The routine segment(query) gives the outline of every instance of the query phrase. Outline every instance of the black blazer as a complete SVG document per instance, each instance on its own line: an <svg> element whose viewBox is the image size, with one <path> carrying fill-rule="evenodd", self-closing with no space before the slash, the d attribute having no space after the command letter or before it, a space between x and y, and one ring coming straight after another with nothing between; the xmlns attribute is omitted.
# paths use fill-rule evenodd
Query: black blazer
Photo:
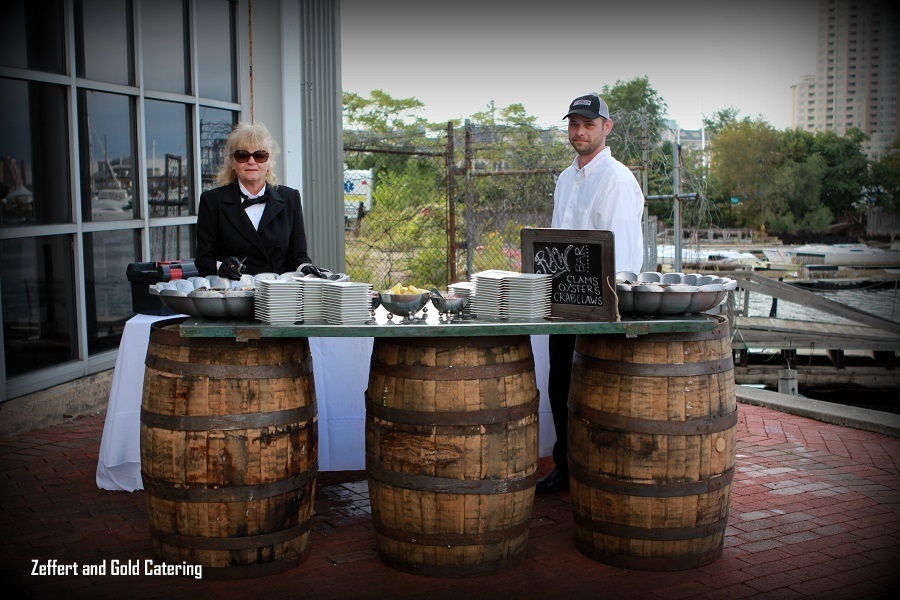
<svg viewBox="0 0 900 600"><path fill-rule="evenodd" d="M232 255L242 261L246 256L245 273L253 275L264 272L282 273L295 270L299 265L312 262L308 254L300 194L297 190L284 186L276 188L267 184L268 201L256 231L242 206L237 182L201 193L197 224L197 249L195 263L200 275L208 275L217 273L217 263Z"/></svg>

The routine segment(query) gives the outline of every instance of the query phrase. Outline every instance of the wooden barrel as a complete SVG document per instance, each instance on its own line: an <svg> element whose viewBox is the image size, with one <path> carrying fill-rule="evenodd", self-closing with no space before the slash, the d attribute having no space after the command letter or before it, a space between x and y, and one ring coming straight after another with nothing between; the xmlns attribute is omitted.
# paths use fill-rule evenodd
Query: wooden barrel
<svg viewBox="0 0 900 600"><path fill-rule="evenodd" d="M375 338L366 397L366 464L377 549L382 559L393 568L421 575L460 577L493 573L518 564L524 556L534 501L538 453L538 395L529 336L456 338Z"/></svg>
<svg viewBox="0 0 900 600"><path fill-rule="evenodd" d="M141 416L141 459L153 548L157 558L165 562L202 565L204 578L241 579L278 573L298 565L308 554L308 541L318 463L317 416L311 357L306 338L252 340L245 342L222 338L183 338L171 320L154 323L147 354Z"/></svg>
<svg viewBox="0 0 900 600"><path fill-rule="evenodd" d="M632 339L616 336L578 335L568 406L570 491L578 550L595 560L622 568L661 571L689 569L711 563L721 556L730 503L734 469L737 414L730 337L724 320L711 332L643 335Z"/></svg>

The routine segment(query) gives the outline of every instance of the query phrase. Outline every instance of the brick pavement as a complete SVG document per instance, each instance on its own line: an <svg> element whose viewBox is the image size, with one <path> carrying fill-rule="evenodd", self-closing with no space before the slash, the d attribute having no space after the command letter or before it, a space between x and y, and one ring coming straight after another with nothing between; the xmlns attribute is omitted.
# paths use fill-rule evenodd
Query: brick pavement
<svg viewBox="0 0 900 600"><path fill-rule="evenodd" d="M258 597L323 599L390 598L522 598L590 597L660 599L818 598L823 599L894 597L896 569L900 566L900 439L826 424L760 407L739 405L737 468L723 558L708 566L674 573L639 572L615 568L591 561L575 550L568 495L537 496L526 557L521 564L500 574L467 579L426 578L394 571L376 557L364 472L320 472L309 558L297 568L277 575L245 581L222 582L167 576L30 576L32 559L96 564L152 558L144 492L109 492L95 487L95 472L104 415L85 418L0 441L0 581L19 598L154 598L190 594L192 600ZM541 459L542 471L550 467L547 459Z"/></svg>

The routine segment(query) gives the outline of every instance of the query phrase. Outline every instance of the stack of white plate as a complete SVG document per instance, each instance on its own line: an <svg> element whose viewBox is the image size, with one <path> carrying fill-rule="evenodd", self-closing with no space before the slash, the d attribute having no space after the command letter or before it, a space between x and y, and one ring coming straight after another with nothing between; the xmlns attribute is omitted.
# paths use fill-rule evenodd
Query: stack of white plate
<svg viewBox="0 0 900 600"><path fill-rule="evenodd" d="M325 316L324 297L324 289L329 283L327 279L302 277L297 280L302 288L303 312L305 324L322 324L326 323Z"/></svg>
<svg viewBox="0 0 900 600"><path fill-rule="evenodd" d="M461 317L470 317L472 313L471 304L475 296L475 284L471 282L460 282L448 285L448 290L455 296L468 298L466 305L462 310L460 314Z"/></svg>
<svg viewBox="0 0 900 600"><path fill-rule="evenodd" d="M359 324L367 322L371 317L371 298L370 294L372 287L369 283L349 282L332 282L322 286L324 310L323 314L328 324L340 325Z"/></svg>
<svg viewBox="0 0 900 600"><path fill-rule="evenodd" d="M472 275L475 286L475 293L469 304L473 313L480 317L490 319L503 319L529 321L539 320L550 315L551 305L552 276L548 274L535 274L498 270L489 270Z"/></svg>
<svg viewBox="0 0 900 600"><path fill-rule="evenodd" d="M518 273L506 279L506 299L507 317L511 320L540 320L551 315L551 299L552 275L548 274Z"/></svg>
<svg viewBox="0 0 900 600"><path fill-rule="evenodd" d="M471 312L481 318L492 319L507 319L506 291L508 278L519 273L509 271L497 270L488 270L474 274L472 278L475 285L475 295L470 301Z"/></svg>
<svg viewBox="0 0 900 600"><path fill-rule="evenodd" d="M256 281L254 313L255 318L260 321L271 324L291 324L303 320L303 314L302 289L300 284L296 281L281 279L264 279Z"/></svg>

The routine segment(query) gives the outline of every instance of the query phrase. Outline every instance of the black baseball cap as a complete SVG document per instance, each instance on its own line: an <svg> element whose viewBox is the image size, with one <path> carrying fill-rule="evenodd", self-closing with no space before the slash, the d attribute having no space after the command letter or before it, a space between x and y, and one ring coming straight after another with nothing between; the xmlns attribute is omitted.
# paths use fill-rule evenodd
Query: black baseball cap
<svg viewBox="0 0 900 600"><path fill-rule="evenodd" d="M569 106L569 112L564 116L564 120L575 114L583 116L591 119L595 119L601 116L609 120L609 109L605 101L596 94L588 94L574 99Z"/></svg>

